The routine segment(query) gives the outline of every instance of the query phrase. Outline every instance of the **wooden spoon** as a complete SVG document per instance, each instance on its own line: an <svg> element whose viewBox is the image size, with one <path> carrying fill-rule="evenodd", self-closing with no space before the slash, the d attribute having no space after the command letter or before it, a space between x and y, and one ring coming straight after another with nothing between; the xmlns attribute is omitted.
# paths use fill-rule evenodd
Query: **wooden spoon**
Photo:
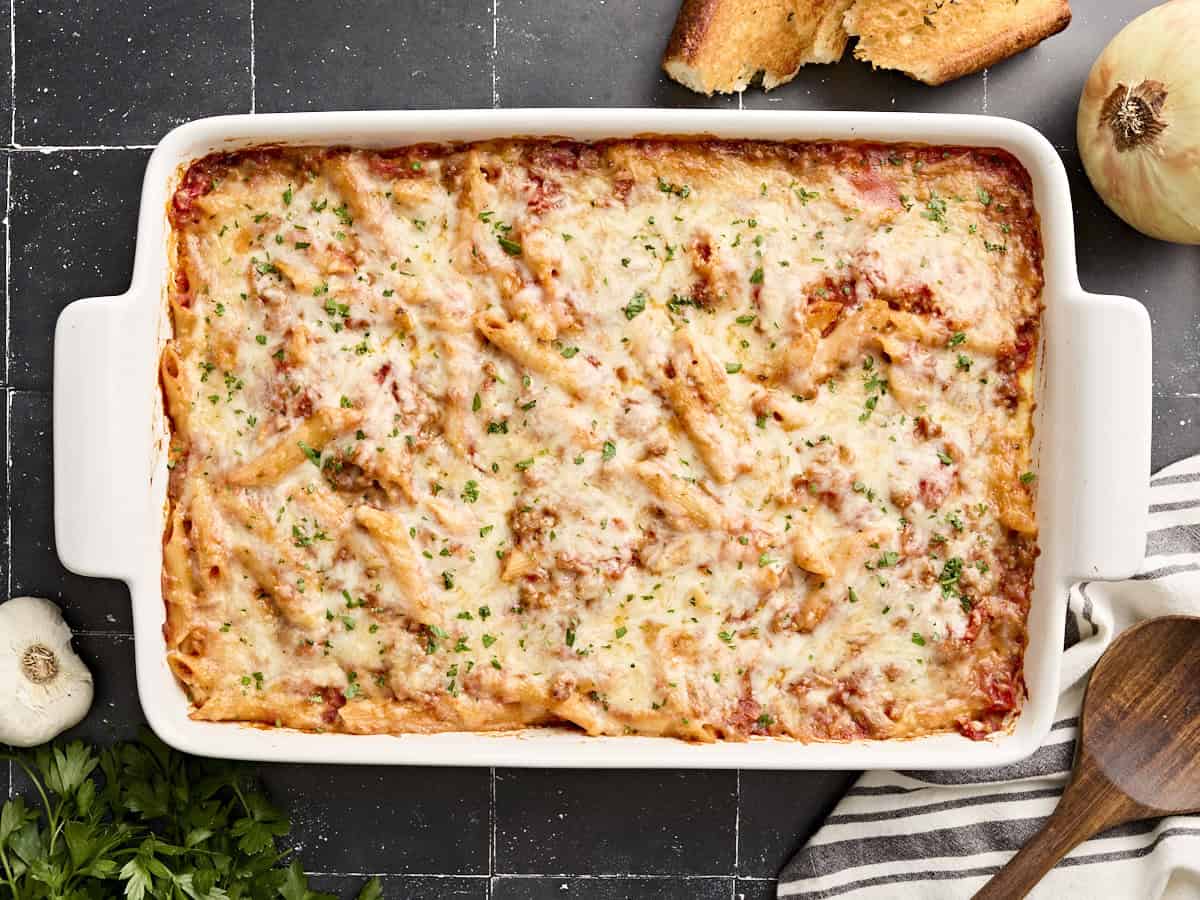
<svg viewBox="0 0 1200 900"><path fill-rule="evenodd" d="M979 900L1008 900L1025 896L1066 853L1096 833L1133 820L1200 812L1200 617L1166 616L1144 621L1121 634L1101 657L1092 674L1086 691L1073 774L1057 807L1043 828L975 897Z"/></svg>

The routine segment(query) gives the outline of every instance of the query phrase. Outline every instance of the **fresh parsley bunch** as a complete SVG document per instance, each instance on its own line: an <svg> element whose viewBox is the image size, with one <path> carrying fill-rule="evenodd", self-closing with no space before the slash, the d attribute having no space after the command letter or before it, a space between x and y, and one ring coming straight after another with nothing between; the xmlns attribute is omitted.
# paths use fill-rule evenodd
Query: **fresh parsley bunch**
<svg viewBox="0 0 1200 900"><path fill-rule="evenodd" d="M14 761L32 781L32 806L21 796L6 802L0 812L0 899L5 900L97 900L121 896L134 900L336 900L332 895L310 890L299 859L283 865L289 853L280 851L275 841L288 833L291 824L268 800L253 780L227 764L176 754L147 731L137 741L100 749L79 741L18 752L0 752L0 758ZM377 878L364 885L358 900L381 900L382 892Z"/></svg>

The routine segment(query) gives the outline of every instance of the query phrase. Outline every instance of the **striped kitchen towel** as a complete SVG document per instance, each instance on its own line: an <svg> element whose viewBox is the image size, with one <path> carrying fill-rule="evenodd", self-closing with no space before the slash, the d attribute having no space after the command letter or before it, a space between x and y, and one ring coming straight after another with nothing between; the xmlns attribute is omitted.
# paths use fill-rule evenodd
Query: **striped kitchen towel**
<svg viewBox="0 0 1200 900"><path fill-rule="evenodd" d="M1200 614L1200 455L1168 467L1152 479L1147 557L1142 572L1126 583L1081 582L1069 590L1062 691L1056 719L1047 741L1032 757L1013 765L993 770L914 772L877 771L865 773L807 845L788 863L778 878L778 897L796 900L827 898L923 898L953 900L970 897L1041 827L1056 805L1070 769L1086 675L1117 633L1141 619L1172 613ZM1187 816L1133 823L1113 829L1080 845L1043 880L1030 897L1048 898L1200 898L1200 816Z"/></svg>

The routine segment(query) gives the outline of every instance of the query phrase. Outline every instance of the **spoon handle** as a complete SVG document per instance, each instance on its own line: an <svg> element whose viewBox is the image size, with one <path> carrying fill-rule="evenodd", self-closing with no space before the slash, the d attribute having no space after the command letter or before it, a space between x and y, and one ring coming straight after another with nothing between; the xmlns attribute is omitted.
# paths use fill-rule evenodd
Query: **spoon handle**
<svg viewBox="0 0 1200 900"><path fill-rule="evenodd" d="M1091 766L1085 758L1081 762L1074 779L1068 784L1056 809L1039 832L975 895L974 900L1016 900L1027 895L1055 865L1076 846L1091 836L1124 820L1126 798Z"/></svg>

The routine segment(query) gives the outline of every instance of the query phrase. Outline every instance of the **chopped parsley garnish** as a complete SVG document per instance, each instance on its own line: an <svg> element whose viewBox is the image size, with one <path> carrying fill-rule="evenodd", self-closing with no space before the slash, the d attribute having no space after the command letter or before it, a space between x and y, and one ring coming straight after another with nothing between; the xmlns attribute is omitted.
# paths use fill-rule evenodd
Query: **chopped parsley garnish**
<svg viewBox="0 0 1200 900"><path fill-rule="evenodd" d="M965 342L966 336L964 332L955 332L950 339L947 346L951 348L957 347Z"/></svg>
<svg viewBox="0 0 1200 900"><path fill-rule="evenodd" d="M615 631L615 638L619 639L623 638L627 633L627 628L624 626L619 626Z"/></svg>
<svg viewBox="0 0 1200 900"><path fill-rule="evenodd" d="M919 633L913 631L911 638L913 644L920 646L925 646L926 642L925 638Z"/></svg>
<svg viewBox="0 0 1200 900"><path fill-rule="evenodd" d="M819 197L819 192L809 192L804 187L796 185L792 188L803 205L807 206L808 202Z"/></svg>
<svg viewBox="0 0 1200 900"><path fill-rule="evenodd" d="M468 480L465 485L461 494L461 498L468 503L475 503L479 498L479 490L478 483L474 480Z"/></svg>
<svg viewBox="0 0 1200 900"><path fill-rule="evenodd" d="M943 595L948 597L957 595L959 591L958 582L963 570L963 560L958 557L952 557L945 562L938 579Z"/></svg>
<svg viewBox="0 0 1200 900"><path fill-rule="evenodd" d="M646 305L647 297L644 291L639 290L633 296L629 302L623 309L624 314L627 320L632 320L646 309Z"/></svg>
<svg viewBox="0 0 1200 900"><path fill-rule="evenodd" d="M763 267L757 267L752 273L749 279L751 284L762 284L764 277Z"/></svg>
<svg viewBox="0 0 1200 900"><path fill-rule="evenodd" d="M899 554L895 551L885 551L876 563L876 568L885 568L895 566L899 560Z"/></svg>
<svg viewBox="0 0 1200 900"><path fill-rule="evenodd" d="M952 457L942 448L939 448L937 452L937 456L942 465L951 465L954 461Z"/></svg>
<svg viewBox="0 0 1200 900"><path fill-rule="evenodd" d="M508 255L516 257L522 255L522 245L519 243L506 238L501 235L497 235L498 242L501 247Z"/></svg>
<svg viewBox="0 0 1200 900"><path fill-rule="evenodd" d="M946 219L947 205L945 199L940 197L935 193L931 192L930 198L926 205L925 211L921 213L922 217L927 219L940 225L945 229L947 228Z"/></svg>
<svg viewBox="0 0 1200 900"><path fill-rule="evenodd" d="M725 369L728 374L736 374L742 371L742 363L725 363Z"/></svg>
<svg viewBox="0 0 1200 900"><path fill-rule="evenodd" d="M321 468L321 452L313 448L304 442L299 440L298 445L305 456L311 463L319 469Z"/></svg>
<svg viewBox="0 0 1200 900"><path fill-rule="evenodd" d="M1031 484L1036 479L1036 475L1031 471L1027 471L1021 475L1019 479L1022 484L1027 485Z"/></svg>
<svg viewBox="0 0 1200 900"><path fill-rule="evenodd" d="M657 183L659 191L674 195L682 199L686 199L690 195L691 191L690 187L686 185L680 185L668 182L659 176Z"/></svg>
<svg viewBox="0 0 1200 900"><path fill-rule="evenodd" d="M606 440L603 445L602 450L602 459L606 461L613 459L616 453L616 445L611 441Z"/></svg>
<svg viewBox="0 0 1200 900"><path fill-rule="evenodd" d="M751 314L744 314L736 318L735 322L740 325L751 325L755 320L757 315Z"/></svg>
<svg viewBox="0 0 1200 900"><path fill-rule="evenodd" d="M451 590L455 587L454 574L450 571L443 571L442 578L443 585L446 590Z"/></svg>
<svg viewBox="0 0 1200 900"><path fill-rule="evenodd" d="M990 206L992 202L992 197L989 192L980 187L977 191L977 196L981 204L986 207Z"/></svg>
<svg viewBox="0 0 1200 900"><path fill-rule="evenodd" d="M579 348L575 346L569 346L567 347L563 347L560 353L563 358L570 359L579 353Z"/></svg>

